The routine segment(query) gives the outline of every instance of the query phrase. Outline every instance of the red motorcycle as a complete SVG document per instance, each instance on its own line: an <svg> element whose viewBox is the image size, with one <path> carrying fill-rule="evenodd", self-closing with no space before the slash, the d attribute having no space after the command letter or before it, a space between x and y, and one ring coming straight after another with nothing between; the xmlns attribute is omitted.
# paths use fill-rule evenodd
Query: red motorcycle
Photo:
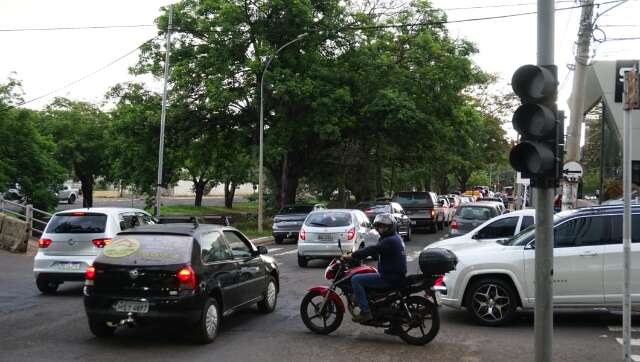
<svg viewBox="0 0 640 362"><path fill-rule="evenodd" d="M417 345L427 344L438 334L440 323L435 291L445 288L441 285L444 273L454 269L457 262L455 255L448 250L443 254L442 249L432 249L421 254L419 263L424 274L407 276L405 287L401 289L367 289L367 296L373 319L364 325L376 327L390 328L406 343ZM300 312L302 320L308 329L319 334L328 334L339 328L345 313L345 306L339 294L345 297L348 311L354 317L359 311L351 285L351 278L355 275L365 273L377 273L376 269L355 260L344 262L334 258L325 270L325 278L332 281L330 287L318 286L310 289L301 302ZM433 257L431 250L439 250L437 259ZM432 260L431 265L423 267L423 263ZM440 261L433 262L433 258Z"/></svg>

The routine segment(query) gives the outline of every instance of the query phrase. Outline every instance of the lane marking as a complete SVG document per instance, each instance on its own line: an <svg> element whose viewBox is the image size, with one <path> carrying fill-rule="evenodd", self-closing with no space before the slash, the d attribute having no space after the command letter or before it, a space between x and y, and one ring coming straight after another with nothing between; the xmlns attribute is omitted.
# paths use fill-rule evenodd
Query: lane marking
<svg viewBox="0 0 640 362"><path fill-rule="evenodd" d="M292 250L284 252L277 254L272 255L274 256L281 256L289 254L297 253L297 249L293 249L295 250Z"/></svg>
<svg viewBox="0 0 640 362"><path fill-rule="evenodd" d="M284 249L282 248L272 248L268 249L270 251L268 252L273 252Z"/></svg>
<svg viewBox="0 0 640 362"><path fill-rule="evenodd" d="M609 326L608 329L612 332L622 332L622 326ZM633 333L638 333L640 332L640 328L633 328L632 326L631 331Z"/></svg>
<svg viewBox="0 0 640 362"><path fill-rule="evenodd" d="M640 346L640 339L631 339L631 346ZM623 338L616 338L619 344L623 345Z"/></svg>

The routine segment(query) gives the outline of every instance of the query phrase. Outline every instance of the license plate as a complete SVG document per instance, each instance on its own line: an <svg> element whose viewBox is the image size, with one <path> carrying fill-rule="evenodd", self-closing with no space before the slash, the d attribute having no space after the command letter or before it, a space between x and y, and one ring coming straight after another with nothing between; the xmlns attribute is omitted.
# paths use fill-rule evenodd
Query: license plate
<svg viewBox="0 0 640 362"><path fill-rule="evenodd" d="M415 225L416 223L415 219L414 221L413 219L411 222L411 225Z"/></svg>
<svg viewBox="0 0 640 362"><path fill-rule="evenodd" d="M115 304L115 308L117 312L131 313L147 313L149 309L149 303L145 301L119 301Z"/></svg>
<svg viewBox="0 0 640 362"><path fill-rule="evenodd" d="M69 263L63 263L59 264L59 268L63 269L64 270L80 270L81 268L81 263L67 262Z"/></svg>
<svg viewBox="0 0 640 362"><path fill-rule="evenodd" d="M317 237L318 240L327 241L333 240L333 234L318 234Z"/></svg>

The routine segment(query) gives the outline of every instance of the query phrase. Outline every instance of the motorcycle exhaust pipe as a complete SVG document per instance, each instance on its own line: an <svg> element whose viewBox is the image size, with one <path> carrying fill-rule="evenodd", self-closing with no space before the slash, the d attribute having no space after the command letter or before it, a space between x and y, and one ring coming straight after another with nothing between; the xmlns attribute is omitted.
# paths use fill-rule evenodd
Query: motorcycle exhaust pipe
<svg viewBox="0 0 640 362"><path fill-rule="evenodd" d="M132 313L127 313L127 318L123 319L116 323L108 322L107 324L112 327L126 326L129 327L136 327L137 325Z"/></svg>

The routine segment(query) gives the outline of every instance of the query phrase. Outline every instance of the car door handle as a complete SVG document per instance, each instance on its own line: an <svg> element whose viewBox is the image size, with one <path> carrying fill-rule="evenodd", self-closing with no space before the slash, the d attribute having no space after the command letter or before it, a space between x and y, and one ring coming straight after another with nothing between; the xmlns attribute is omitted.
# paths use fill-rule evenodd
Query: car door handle
<svg viewBox="0 0 640 362"><path fill-rule="evenodd" d="M597 256L598 254L597 252L593 251L586 251L578 255L583 256Z"/></svg>

